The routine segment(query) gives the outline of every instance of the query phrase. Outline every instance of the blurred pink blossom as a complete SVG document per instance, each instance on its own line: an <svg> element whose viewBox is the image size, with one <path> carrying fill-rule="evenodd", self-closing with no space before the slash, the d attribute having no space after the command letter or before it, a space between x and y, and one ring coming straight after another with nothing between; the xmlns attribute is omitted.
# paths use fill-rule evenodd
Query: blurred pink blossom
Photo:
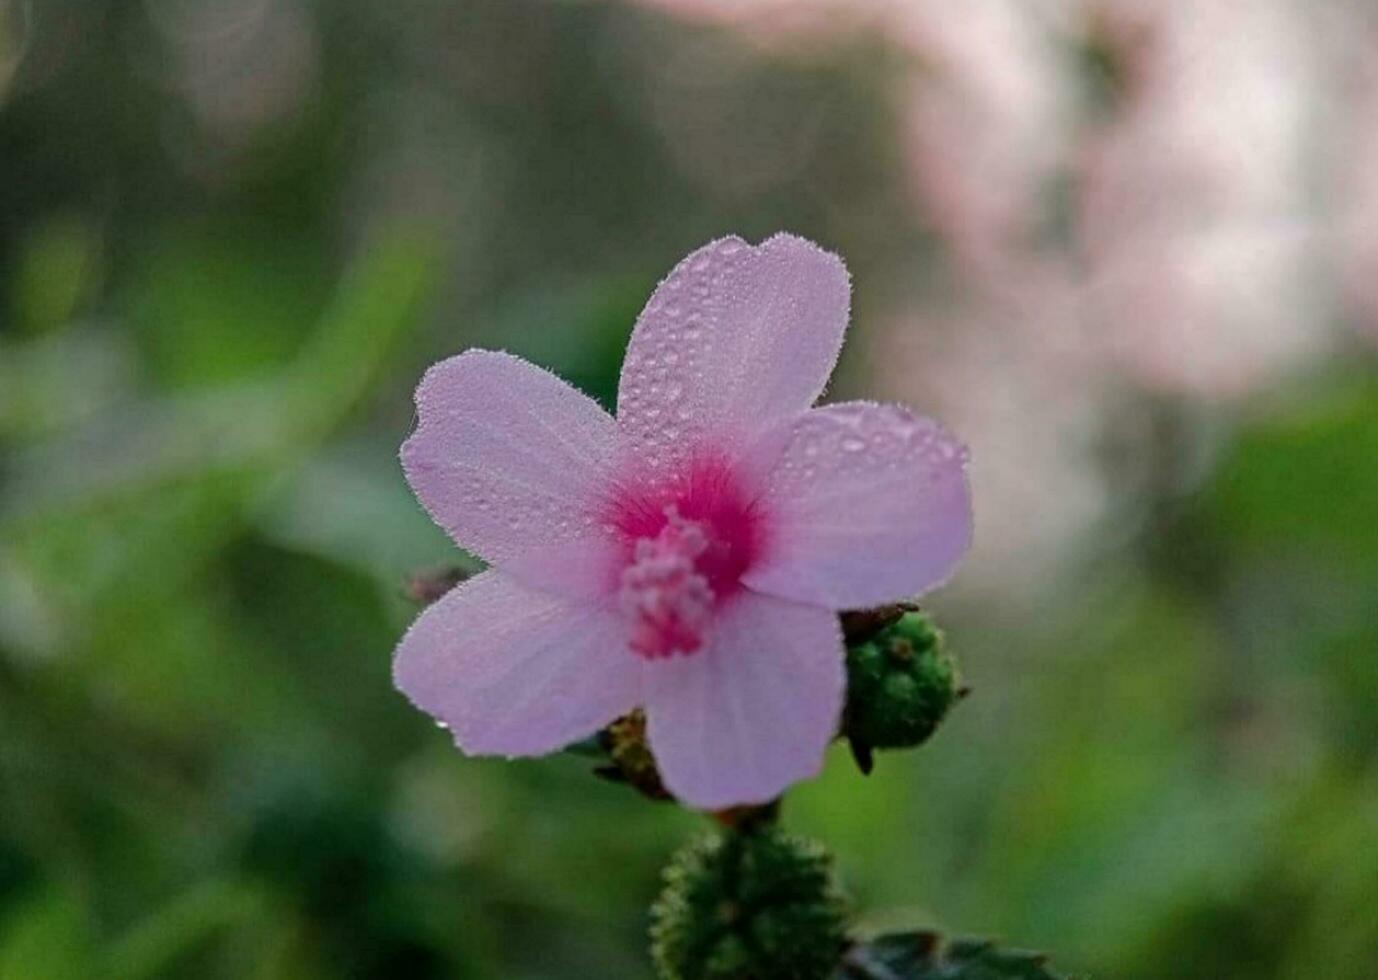
<svg viewBox="0 0 1378 980"><path fill-rule="evenodd" d="M975 0L956 10L945 0L638 0L641 5L659 9L686 20L728 28L763 45L831 44L866 33L882 38L905 56L899 76L902 131L922 211L968 262L983 267L999 252L1027 239L1037 197L1050 176L1066 126L1066 79L1061 77L1047 23L1055 20L1056 4L1002 0Z"/></svg>
<svg viewBox="0 0 1378 980"><path fill-rule="evenodd" d="M1032 4L990 0L964 5L957 16L948 3L917 0L893 6L889 37L914 58L914 66L901 94L903 135L920 210L953 247L960 261L977 273L993 273L1013 251L1030 248L1050 184L1063 157L1069 121L1067 84L1047 27Z"/></svg>
<svg viewBox="0 0 1378 980"><path fill-rule="evenodd" d="M1348 104L1352 113L1342 134L1337 177L1339 215L1336 225L1342 284L1349 310L1361 329L1378 340L1378 31L1370 26L1357 28L1357 38L1347 38L1348 45L1337 45L1336 56L1345 60Z"/></svg>
<svg viewBox="0 0 1378 980"><path fill-rule="evenodd" d="M835 43L839 37L871 25L893 5L893 0L635 0L639 5L658 10L687 21L729 28L762 45L775 47L814 42Z"/></svg>
<svg viewBox="0 0 1378 980"><path fill-rule="evenodd" d="M1126 376L1145 388L1208 399L1230 398L1253 390L1326 345L1318 316L1317 220L1306 153L1317 105L1320 49L1306 8L1294 0L978 0L958 6L933 0L640 0L681 17L771 37L839 38L861 29L881 36L902 55L896 79L901 131L918 210L947 243L977 308L1051 267L1060 268L1077 300L1080 342L1100 356L1102 370ZM1092 80L1083 51L1100 52L1112 77ZM1364 235L1354 234L1355 264L1364 265ZM1354 277L1361 305L1368 277ZM1367 192L1361 178L1352 188L1361 203ZM1096 83L1111 91L1088 98Z"/></svg>
<svg viewBox="0 0 1378 980"><path fill-rule="evenodd" d="M1148 387L1202 396L1227 397L1251 390L1315 348L1321 338L1310 318L1315 277L1308 254L1316 232L1304 181L1304 131L1315 86L1305 32L1292 7L1267 0L1174 0L1150 4L1103 0L1098 23L1120 64L1123 83L1108 121L1087 131L1075 169L1074 231L1076 254L1086 281L1088 316L1111 363Z"/></svg>
<svg viewBox="0 0 1378 980"><path fill-rule="evenodd" d="M424 611L396 651L395 682L416 704L449 727L462 750L480 754L529 755L550 752L590 734L624 712L644 705L650 741L667 787L687 804L709 809L765 801L818 770L837 725L844 685L842 640L835 612L910 598L945 581L969 545L971 520L965 449L934 423L899 407L857 402L811 408L832 371L849 317L850 283L840 259L801 239L781 234L756 247L728 237L690 254L658 287L638 320L623 364L616 419L556 377L510 355L472 350L431 367L417 391L419 426L401 450L407 478L436 523L493 565Z"/></svg>

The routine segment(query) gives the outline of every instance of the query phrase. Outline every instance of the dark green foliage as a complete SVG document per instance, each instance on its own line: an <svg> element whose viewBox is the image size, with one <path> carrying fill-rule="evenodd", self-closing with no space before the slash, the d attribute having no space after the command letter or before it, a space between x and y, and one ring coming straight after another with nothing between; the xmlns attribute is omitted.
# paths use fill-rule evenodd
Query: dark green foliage
<svg viewBox="0 0 1378 980"><path fill-rule="evenodd" d="M4 910L6 902L12 897L20 893L33 882L37 875L38 869L34 862L27 854L13 846L10 842L0 838L0 913Z"/></svg>
<svg viewBox="0 0 1378 980"><path fill-rule="evenodd" d="M1002 948L987 940L960 939L945 943L936 932L919 931L884 935L850 949L836 980L1058 980L1059 976L1047 968L1045 954L1022 950Z"/></svg>
<svg viewBox="0 0 1378 980"><path fill-rule="evenodd" d="M695 841L678 853L666 871L666 887L652 909L652 953L661 975L668 980L811 980L831 975L844 949L847 903L833 876L829 857L819 844L767 827L750 832L708 836Z"/></svg>
<svg viewBox="0 0 1378 980"><path fill-rule="evenodd" d="M942 634L924 613L911 610L861 643L852 645L848 651L848 695L844 731L863 770L869 771L871 749L915 747L928 739L962 693L954 663L945 650Z"/></svg>
<svg viewBox="0 0 1378 980"><path fill-rule="evenodd" d="M352 977L447 977L452 970L427 932L430 923L413 902L413 894L426 885L426 868L388 836L376 813L346 794L335 795L292 787L264 802L242 845L238 860L246 874L294 898L291 912L318 939L330 967ZM367 947L354 941L359 934L371 937Z"/></svg>

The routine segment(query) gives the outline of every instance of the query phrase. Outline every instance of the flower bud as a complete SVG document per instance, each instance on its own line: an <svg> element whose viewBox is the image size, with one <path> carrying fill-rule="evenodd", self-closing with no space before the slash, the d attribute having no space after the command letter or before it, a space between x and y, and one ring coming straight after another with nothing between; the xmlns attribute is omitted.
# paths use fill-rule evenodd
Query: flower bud
<svg viewBox="0 0 1378 980"><path fill-rule="evenodd" d="M652 909L652 954L663 980L824 980L837 968L846 944L847 903L832 874L831 860L820 845L769 826L750 831L706 836L689 844L677 854L665 872L666 887Z"/></svg>
<svg viewBox="0 0 1378 980"><path fill-rule="evenodd" d="M953 704L963 696L953 659L945 652L943 636L926 615L917 611L909 611L862 642L849 646L847 658L848 694L843 729L864 772L871 769L871 750L918 746L930 737Z"/></svg>

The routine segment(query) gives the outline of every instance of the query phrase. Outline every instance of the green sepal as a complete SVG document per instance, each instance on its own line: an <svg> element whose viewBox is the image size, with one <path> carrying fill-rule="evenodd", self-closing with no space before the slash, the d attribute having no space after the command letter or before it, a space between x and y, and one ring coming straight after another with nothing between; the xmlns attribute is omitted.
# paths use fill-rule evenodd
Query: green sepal
<svg viewBox="0 0 1378 980"><path fill-rule="evenodd" d="M610 764L595 770L595 774L612 781L627 783L647 797L659 801L667 801L673 799L662 783L655 760L647 740L645 715L641 709L636 709L614 721L597 736Z"/></svg>
<svg viewBox="0 0 1378 980"><path fill-rule="evenodd" d="M603 759L607 757L608 753L601 734L595 734L579 741L566 745L562 751L567 754L584 758Z"/></svg>

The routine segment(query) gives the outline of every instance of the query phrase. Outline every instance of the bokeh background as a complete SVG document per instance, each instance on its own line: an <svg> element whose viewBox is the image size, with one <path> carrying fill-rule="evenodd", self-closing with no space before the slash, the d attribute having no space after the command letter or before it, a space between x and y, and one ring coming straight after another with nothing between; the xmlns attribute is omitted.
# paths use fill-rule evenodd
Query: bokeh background
<svg viewBox="0 0 1378 980"><path fill-rule="evenodd" d="M415 612L401 583L457 556L409 496L394 455L412 422L411 390L426 364L471 345L502 346L552 368L608 402L635 312L674 260L714 236L794 230L844 254L855 277L854 327L831 396L897 398L942 418L972 445L978 544L955 582L930 600L975 692L929 745L859 776L843 752L787 801L788 824L830 844L867 928L928 925L1051 949L1064 969L1129 980L1372 980L1378 963L1378 4L1326 0L644 0L638 3L499 0L0 0L0 980L391 977L504 978L649 977L643 934L660 864L701 820L590 778L588 760L467 761L389 686L390 649Z"/></svg>

